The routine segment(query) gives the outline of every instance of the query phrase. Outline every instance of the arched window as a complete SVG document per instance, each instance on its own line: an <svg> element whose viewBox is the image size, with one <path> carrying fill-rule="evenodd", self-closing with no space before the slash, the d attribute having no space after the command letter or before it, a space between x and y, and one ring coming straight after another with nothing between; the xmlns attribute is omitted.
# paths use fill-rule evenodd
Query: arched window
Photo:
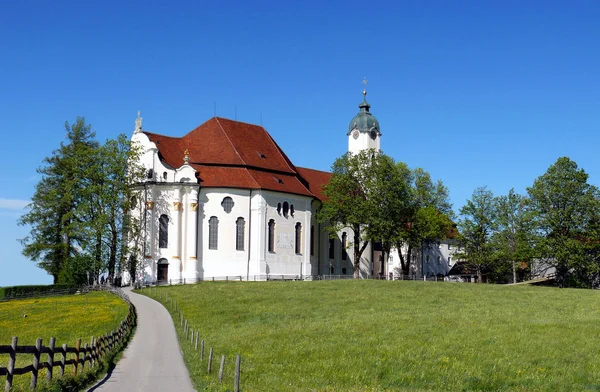
<svg viewBox="0 0 600 392"><path fill-rule="evenodd" d="M168 216L164 214L160 216L159 221L159 248L167 248L168 246L168 230L169 218Z"/></svg>
<svg viewBox="0 0 600 392"><path fill-rule="evenodd" d="M335 270L333 266L330 266L330 274L334 274Z"/></svg>
<svg viewBox="0 0 600 392"><path fill-rule="evenodd" d="M310 255L313 256L314 254L314 236L315 234L314 225L311 225L310 234Z"/></svg>
<svg viewBox="0 0 600 392"><path fill-rule="evenodd" d="M329 259L334 259L335 257L335 251L334 253L335 247L335 243L333 238L330 238L329 241L329 250L328 248L329 254Z"/></svg>
<svg viewBox="0 0 600 392"><path fill-rule="evenodd" d="M346 267L343 267L342 270L342 274L345 275L346 275L347 271Z"/></svg>
<svg viewBox="0 0 600 392"><path fill-rule="evenodd" d="M245 222L244 218L240 217L239 217L236 222L236 250L243 251L244 249L244 240Z"/></svg>
<svg viewBox="0 0 600 392"><path fill-rule="evenodd" d="M281 214L281 207L282 207L281 203L278 203L277 206L277 211L280 216Z"/></svg>
<svg viewBox="0 0 600 392"><path fill-rule="evenodd" d="M225 197L222 201L221 205L226 213L230 213L231 212L234 205L233 199L230 197Z"/></svg>
<svg viewBox="0 0 600 392"><path fill-rule="evenodd" d="M288 217L289 209L289 204L288 202L284 202L283 205L283 216L287 218Z"/></svg>
<svg viewBox="0 0 600 392"><path fill-rule="evenodd" d="M164 172L163 173L163 179L166 180L167 180L167 175L168 175L166 171Z"/></svg>
<svg viewBox="0 0 600 392"><path fill-rule="evenodd" d="M290 214L293 218L295 210L294 208L294 205L292 204L290 204Z"/></svg>
<svg viewBox="0 0 600 392"><path fill-rule="evenodd" d="M216 216L212 216L209 220L209 249L214 249L214 250L218 249L218 219Z"/></svg>
<svg viewBox="0 0 600 392"><path fill-rule="evenodd" d="M149 179L153 179L154 175L154 173L153 169L148 169L147 174L147 178Z"/></svg>
<svg viewBox="0 0 600 392"><path fill-rule="evenodd" d="M297 222L295 226L295 253L297 254L301 254L301 241L302 231L302 227L301 223Z"/></svg>
<svg viewBox="0 0 600 392"><path fill-rule="evenodd" d="M346 252L347 244L347 234L348 233L344 232L342 234L342 260L347 260L347 250Z"/></svg>
<svg viewBox="0 0 600 392"><path fill-rule="evenodd" d="M274 247L275 227L275 222L272 218L268 223L268 251L270 252L274 252Z"/></svg>

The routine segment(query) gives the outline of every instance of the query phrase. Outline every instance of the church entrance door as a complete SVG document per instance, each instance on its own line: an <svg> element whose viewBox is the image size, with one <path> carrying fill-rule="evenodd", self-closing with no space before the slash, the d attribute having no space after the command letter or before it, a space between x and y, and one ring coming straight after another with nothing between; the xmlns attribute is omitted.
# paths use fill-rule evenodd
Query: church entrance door
<svg viewBox="0 0 600 392"><path fill-rule="evenodd" d="M167 282L168 280L168 263L166 259L160 259L157 266L157 280L159 283L162 282Z"/></svg>

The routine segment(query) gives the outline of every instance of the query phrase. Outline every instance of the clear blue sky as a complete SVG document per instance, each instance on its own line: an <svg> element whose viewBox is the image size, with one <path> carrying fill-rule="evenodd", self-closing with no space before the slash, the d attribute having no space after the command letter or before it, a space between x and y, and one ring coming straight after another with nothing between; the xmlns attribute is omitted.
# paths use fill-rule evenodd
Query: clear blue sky
<svg viewBox="0 0 600 392"><path fill-rule="evenodd" d="M380 2L350 1L254 2L238 1L186 2L42 1L7 1L0 12L0 132L2 139L0 190L0 285L52 282L49 276L21 255L18 241L28 230L15 224L39 179L35 170L65 137L63 123L84 115L102 141L133 130L137 110L141 110L145 130L179 136L212 117L215 101L218 115L238 120L263 124L296 165L324 170L347 149L347 127L361 100L362 78L368 77L368 100L381 125L383 152L414 167L422 167L448 185L456 211L478 186L486 185L498 195L513 187L521 193L560 156L569 156L590 174L590 182L600 186L600 162L597 151L600 144L600 1L446 1Z"/></svg>

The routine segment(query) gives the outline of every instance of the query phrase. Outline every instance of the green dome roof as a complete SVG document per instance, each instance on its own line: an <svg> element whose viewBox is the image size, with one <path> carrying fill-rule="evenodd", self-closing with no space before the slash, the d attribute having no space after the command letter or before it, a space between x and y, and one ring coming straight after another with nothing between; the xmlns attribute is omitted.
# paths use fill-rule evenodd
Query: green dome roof
<svg viewBox="0 0 600 392"><path fill-rule="evenodd" d="M379 134L380 132L379 123L375 117L369 112L370 106L366 100L366 92L364 92L365 98L361 104L359 105L360 111L351 121L349 125L349 133L355 129L366 132L370 131L374 128Z"/></svg>

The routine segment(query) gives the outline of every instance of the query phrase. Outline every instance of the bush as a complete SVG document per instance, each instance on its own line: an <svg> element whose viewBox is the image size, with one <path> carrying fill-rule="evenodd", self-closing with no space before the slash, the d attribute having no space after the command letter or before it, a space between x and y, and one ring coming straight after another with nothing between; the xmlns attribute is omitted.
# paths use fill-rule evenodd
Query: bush
<svg viewBox="0 0 600 392"><path fill-rule="evenodd" d="M0 299L8 299L24 297L43 296L43 295L60 294L67 292L72 294L77 291L77 287L67 284L59 284L55 285L31 285L17 286L5 287L0 289Z"/></svg>

